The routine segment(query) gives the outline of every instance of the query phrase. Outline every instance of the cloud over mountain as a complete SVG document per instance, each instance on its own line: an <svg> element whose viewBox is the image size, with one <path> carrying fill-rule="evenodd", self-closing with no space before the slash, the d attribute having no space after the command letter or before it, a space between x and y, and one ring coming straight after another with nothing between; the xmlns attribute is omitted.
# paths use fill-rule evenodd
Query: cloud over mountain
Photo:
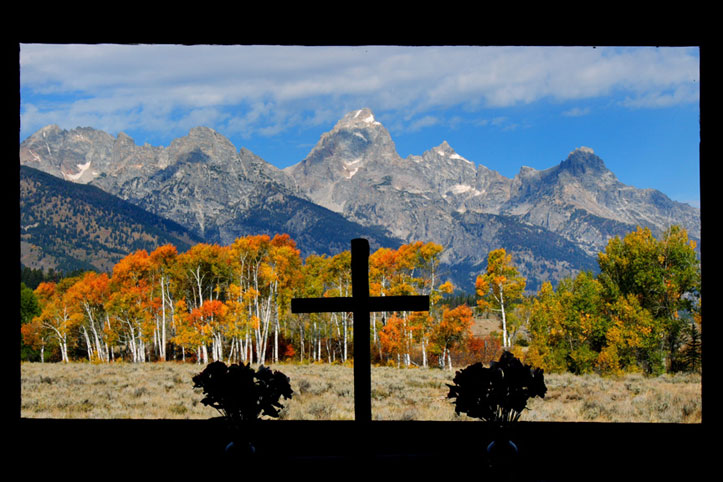
<svg viewBox="0 0 723 482"><path fill-rule="evenodd" d="M149 130L186 131L196 125L213 125L230 134L259 135L275 134L303 125L327 123L360 104L405 121L405 128L414 128L439 109L457 105L470 109L526 104L546 99L558 101L602 97L616 91L623 94L625 104L637 107L698 101L698 60L685 49L647 49L512 47L431 47L367 46L350 47L161 45L28 45L21 45L21 82L26 93L60 96L61 101L48 108L48 103L28 99L23 108L23 132L30 133L49 123L67 122L70 126L89 125L115 132L137 125ZM335 108L329 108L327 99L336 99ZM68 95L81 93L76 99ZM229 110L239 108L232 116Z"/></svg>

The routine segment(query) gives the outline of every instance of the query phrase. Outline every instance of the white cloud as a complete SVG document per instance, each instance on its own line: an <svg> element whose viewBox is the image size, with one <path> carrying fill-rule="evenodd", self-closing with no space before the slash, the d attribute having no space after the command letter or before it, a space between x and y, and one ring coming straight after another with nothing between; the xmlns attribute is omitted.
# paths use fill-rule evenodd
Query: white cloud
<svg viewBox="0 0 723 482"><path fill-rule="evenodd" d="M23 132L29 133L50 122L85 125L116 131L136 127L178 130L195 121L216 122L237 133L271 135L297 125L335 121L347 111L364 106L378 113L403 113L413 130L436 120L431 111L460 106L469 109L512 106L546 99L573 100L616 95L622 105L639 108L698 101L699 63L696 49L668 48L619 49L615 48L584 48L378 47L177 46L169 45L21 45L21 92Z"/></svg>
<svg viewBox="0 0 723 482"><path fill-rule="evenodd" d="M572 108L567 110L562 113L563 116L570 117L579 117L587 115L592 111L589 107L580 108L582 107L574 107Z"/></svg>
<svg viewBox="0 0 723 482"><path fill-rule="evenodd" d="M424 128L436 125L440 123L440 120L436 117L431 115L427 115L414 121L408 126L407 130L410 132L414 132Z"/></svg>
<svg viewBox="0 0 723 482"><path fill-rule="evenodd" d="M663 90L647 92L635 97L626 97L621 103L622 105L633 108L661 108L688 103L697 102L699 99L699 91L695 86L689 85L677 86L674 90L668 91Z"/></svg>

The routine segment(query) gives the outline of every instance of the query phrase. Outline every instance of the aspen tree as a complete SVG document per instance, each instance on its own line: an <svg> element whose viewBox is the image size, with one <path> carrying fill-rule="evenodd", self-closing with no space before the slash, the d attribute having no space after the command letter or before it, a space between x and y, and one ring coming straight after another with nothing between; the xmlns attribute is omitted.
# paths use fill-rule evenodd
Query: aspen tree
<svg viewBox="0 0 723 482"><path fill-rule="evenodd" d="M156 323L155 332L157 339L159 359L165 361L167 358L167 353L168 333L170 328L172 336L175 329L175 319L174 300L171 286L172 280L173 266L178 255L176 247L170 244L159 247L150 253L151 268L159 290L158 295L161 301L160 316L156 316ZM170 316L170 327L169 326L169 314Z"/></svg>
<svg viewBox="0 0 723 482"><path fill-rule="evenodd" d="M63 297L64 292L74 283L76 279L64 279L57 283L51 282L41 282L34 291L41 309L41 313L33 319L31 327L35 328L38 340L45 340L46 336L43 331L47 332L57 342L60 352L62 362L69 362L68 348L72 342L72 338L68 339L73 333L75 327L71 318L69 309Z"/></svg>
<svg viewBox="0 0 723 482"><path fill-rule="evenodd" d="M86 343L86 350L89 361L98 361L109 362L113 333L104 326L108 319L104 304L110 295L110 278L104 273L87 272L70 287L65 294L65 298L68 304L72 317L74 317Z"/></svg>
<svg viewBox="0 0 723 482"><path fill-rule="evenodd" d="M521 298L525 288L526 281L512 264L511 256L502 248L489 252L486 272L478 276L475 284L476 292L478 297L477 304L482 311L491 310L499 312L501 316L503 335L503 348L510 348L510 343L506 319L507 309L514 303Z"/></svg>

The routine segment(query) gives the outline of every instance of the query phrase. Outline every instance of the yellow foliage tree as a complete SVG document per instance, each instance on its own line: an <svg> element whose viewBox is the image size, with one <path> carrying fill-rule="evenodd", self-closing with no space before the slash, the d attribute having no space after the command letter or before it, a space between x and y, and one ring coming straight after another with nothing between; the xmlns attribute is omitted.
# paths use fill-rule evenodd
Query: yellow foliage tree
<svg viewBox="0 0 723 482"><path fill-rule="evenodd" d="M477 304L482 311L492 310L499 312L501 316L503 335L503 348L507 349L511 346L508 332L506 314L510 306L522 297L526 285L526 281L512 264L511 256L502 248L489 252L486 272L477 277L475 287L478 298Z"/></svg>

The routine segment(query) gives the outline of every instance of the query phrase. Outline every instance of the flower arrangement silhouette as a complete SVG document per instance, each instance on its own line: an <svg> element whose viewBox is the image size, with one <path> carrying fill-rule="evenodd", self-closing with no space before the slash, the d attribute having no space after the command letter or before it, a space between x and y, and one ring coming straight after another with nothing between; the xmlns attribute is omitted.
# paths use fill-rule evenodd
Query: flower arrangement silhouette
<svg viewBox="0 0 723 482"><path fill-rule="evenodd" d="M456 372L452 385L446 384L450 388L448 398L454 399L456 414L466 413L470 417L490 423L492 440L486 448L488 466L491 470L503 472L505 476L509 477L518 454L518 447L509 437L506 428L510 423L518 421L522 413L526 409L529 398L537 396L544 398L547 389L544 382L544 370L524 364L509 351L505 351L496 362L491 362L488 368L479 363L474 364Z"/></svg>
<svg viewBox="0 0 723 482"><path fill-rule="evenodd" d="M489 368L484 367L482 363L476 363L456 372L452 385L446 384L450 389L448 398L454 399L456 414L466 413L468 416L499 425L519 420L529 398L537 396L544 398L547 389L544 382L544 370L524 364L509 351L505 351L498 361L491 362Z"/></svg>
<svg viewBox="0 0 723 482"><path fill-rule="evenodd" d="M274 371L262 365L256 370L248 364L233 364L228 366L221 361L211 363L200 373L192 377L194 388L201 388L205 396L200 403L214 408L220 412L226 422L232 440L225 446L225 454L234 455L244 458L252 456L256 453L256 447L254 442L256 422L263 416L278 418L283 407L279 398L290 399L293 394L288 376L279 371Z"/></svg>
<svg viewBox="0 0 723 482"><path fill-rule="evenodd" d="M279 401L282 396L286 399L291 398L293 393L289 382L289 378L280 371L273 371L267 367L261 366L256 370L248 364L233 364L228 366L222 362L218 361L209 364L203 371L192 378L195 388L201 388L205 396L201 401L202 404L215 408L231 423L249 422L257 420L262 416L278 418L283 405Z"/></svg>

